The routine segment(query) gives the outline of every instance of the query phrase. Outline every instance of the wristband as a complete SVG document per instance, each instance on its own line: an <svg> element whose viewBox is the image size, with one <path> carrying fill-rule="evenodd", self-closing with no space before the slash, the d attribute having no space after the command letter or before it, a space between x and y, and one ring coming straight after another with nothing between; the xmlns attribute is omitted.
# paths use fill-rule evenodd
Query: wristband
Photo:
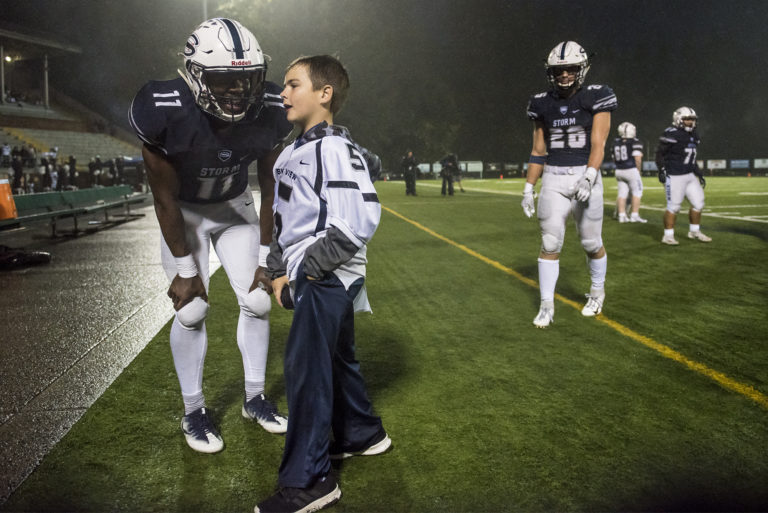
<svg viewBox="0 0 768 513"><path fill-rule="evenodd" d="M270 251L270 245L259 245L258 262L258 266L263 268L267 268L267 257Z"/></svg>
<svg viewBox="0 0 768 513"><path fill-rule="evenodd" d="M532 193L534 189L534 185L529 182L526 182L524 186L524 192L522 193L527 194Z"/></svg>
<svg viewBox="0 0 768 513"><path fill-rule="evenodd" d="M178 275L182 278L191 278L198 275L198 271L197 266L192 255L188 253L188 255L181 257L174 257L177 269Z"/></svg>
<svg viewBox="0 0 768 513"><path fill-rule="evenodd" d="M529 164L536 164L545 165L546 163L546 156L541 156L531 154L529 160Z"/></svg>

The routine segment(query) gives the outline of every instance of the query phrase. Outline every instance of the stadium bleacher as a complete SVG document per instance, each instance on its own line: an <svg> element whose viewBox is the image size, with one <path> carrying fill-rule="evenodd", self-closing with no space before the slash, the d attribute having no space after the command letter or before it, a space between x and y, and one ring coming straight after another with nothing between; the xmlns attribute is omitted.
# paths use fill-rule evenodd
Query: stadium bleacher
<svg viewBox="0 0 768 513"><path fill-rule="evenodd" d="M79 163L85 164L93 158L100 156L102 160L126 156L131 157L139 155L141 151L139 145L132 145L107 134L74 131L33 128L0 127L2 143L6 141L12 146L25 144L34 146L38 154L46 152L55 147L58 148L58 158L64 158L73 154Z"/></svg>

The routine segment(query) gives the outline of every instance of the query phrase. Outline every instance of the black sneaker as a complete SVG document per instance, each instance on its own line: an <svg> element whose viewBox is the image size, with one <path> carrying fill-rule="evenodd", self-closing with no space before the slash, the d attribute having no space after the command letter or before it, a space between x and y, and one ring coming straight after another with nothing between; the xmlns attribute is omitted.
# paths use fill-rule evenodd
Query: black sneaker
<svg viewBox="0 0 768 513"><path fill-rule="evenodd" d="M185 436L186 441L189 446L196 451L204 453L215 453L221 451L224 446L223 440L214 425L206 409L203 407L189 414L182 417L181 428Z"/></svg>
<svg viewBox="0 0 768 513"><path fill-rule="evenodd" d="M334 477L330 474L319 479L310 488L299 488L285 487L280 489L276 494L261 502L254 509L254 513L308 513L323 509L337 502L341 496L341 491Z"/></svg>
<svg viewBox="0 0 768 513"><path fill-rule="evenodd" d="M330 459L336 460L348 458L354 456L371 456L381 454L388 450L392 443L392 441L383 429L367 446L358 449L346 448L332 445L329 451Z"/></svg>

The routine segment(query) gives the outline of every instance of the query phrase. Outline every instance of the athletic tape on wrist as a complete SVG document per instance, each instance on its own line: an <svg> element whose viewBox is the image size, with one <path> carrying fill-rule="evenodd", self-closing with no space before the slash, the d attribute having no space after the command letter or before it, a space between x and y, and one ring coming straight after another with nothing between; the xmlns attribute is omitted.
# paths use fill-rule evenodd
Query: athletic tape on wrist
<svg viewBox="0 0 768 513"><path fill-rule="evenodd" d="M534 185L529 182L526 182L524 186L524 194L532 193L534 188Z"/></svg>
<svg viewBox="0 0 768 513"><path fill-rule="evenodd" d="M270 248L268 245L259 245L258 262L259 267L267 268L267 255L269 254Z"/></svg>
<svg viewBox="0 0 768 513"><path fill-rule="evenodd" d="M175 257L174 256L178 274L181 278L191 278L198 275L198 270L195 262L193 256L191 254L181 257Z"/></svg>

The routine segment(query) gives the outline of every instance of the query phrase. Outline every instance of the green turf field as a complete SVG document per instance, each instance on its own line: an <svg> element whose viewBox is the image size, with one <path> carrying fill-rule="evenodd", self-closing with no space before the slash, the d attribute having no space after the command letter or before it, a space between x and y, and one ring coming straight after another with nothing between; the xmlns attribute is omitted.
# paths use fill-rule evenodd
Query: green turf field
<svg viewBox="0 0 768 513"><path fill-rule="evenodd" d="M678 247L661 246L663 191L655 178L646 180L643 214L648 224L620 224L612 219L615 179L606 183L606 217L603 234L608 256L607 296L602 316L584 319L579 312L589 285L584 256L571 224L563 251L554 326L540 331L530 324L538 309L537 264L539 233L537 221L525 218L520 207L522 180L463 181L467 192L441 198L437 181L417 183L418 197L405 197L402 181L376 184L384 208L381 225L370 246L368 288L374 314L357 317L358 353L374 404L395 444L386 455L348 460L337 468L344 496L331 511L368 512L625 511L735 511L768 509L768 345L766 341L768 300L768 178L709 178L703 230L715 240L710 245L686 239L687 216L678 217ZM212 278L205 390L225 438L226 450L216 455L200 455L187 448L178 426L182 408L165 328L101 397L1 509L5 511L244 512L273 492L284 439L241 419L242 369L235 340L236 302L222 271ZM267 391L285 409L282 354L291 314L274 310Z"/></svg>

